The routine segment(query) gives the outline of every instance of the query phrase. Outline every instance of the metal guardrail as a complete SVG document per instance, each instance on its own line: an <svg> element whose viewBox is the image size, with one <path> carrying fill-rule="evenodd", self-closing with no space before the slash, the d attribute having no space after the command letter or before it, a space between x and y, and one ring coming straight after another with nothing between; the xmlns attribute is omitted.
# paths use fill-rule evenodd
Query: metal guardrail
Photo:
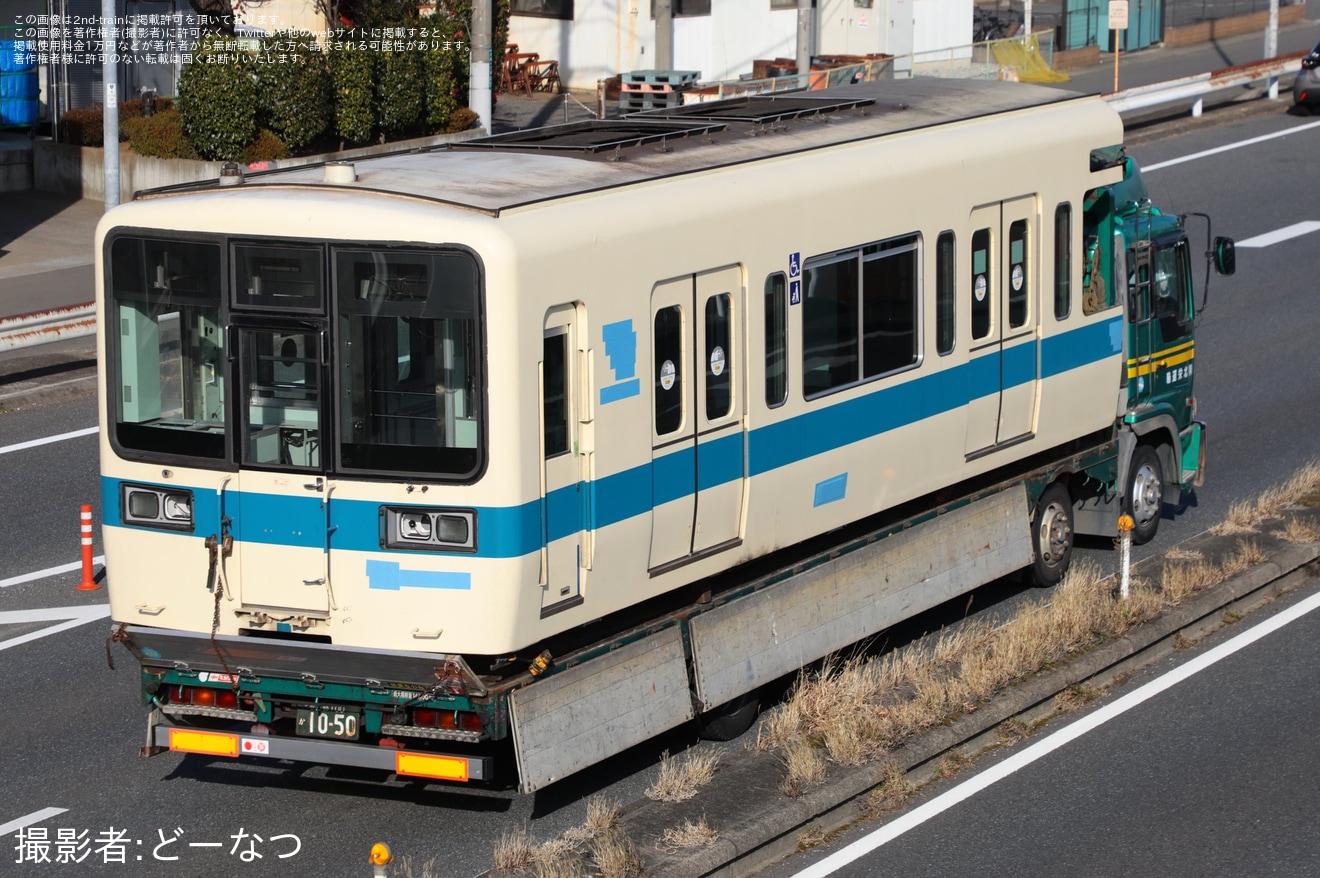
<svg viewBox="0 0 1320 878"><path fill-rule="evenodd" d="M1104 96L1110 105L1121 114L1132 113L1167 105L1192 101L1191 116L1201 117L1205 97L1217 91L1246 85L1262 80L1268 81L1268 97L1275 98L1278 94L1278 80L1281 75L1296 71L1300 60L1307 53L1303 51L1249 64L1240 65L1160 83L1123 90Z"/></svg>
<svg viewBox="0 0 1320 878"><path fill-rule="evenodd" d="M1165 82L1131 88L1104 96L1110 105L1121 114L1137 113L1162 106L1192 101L1191 112L1192 117L1201 117L1205 97L1216 92L1263 80L1268 82L1268 97L1277 97L1279 76L1296 71L1300 59L1307 53L1302 51L1259 62L1231 67ZM0 352L70 338L93 334L96 329L94 304L86 304L0 319ZM801 89L807 82L799 84L796 77L782 77ZM745 88L757 83L738 83Z"/></svg>
<svg viewBox="0 0 1320 878"><path fill-rule="evenodd" d="M87 304L72 306L10 317L0 318L0 352L71 338L94 334L96 330L95 304Z"/></svg>

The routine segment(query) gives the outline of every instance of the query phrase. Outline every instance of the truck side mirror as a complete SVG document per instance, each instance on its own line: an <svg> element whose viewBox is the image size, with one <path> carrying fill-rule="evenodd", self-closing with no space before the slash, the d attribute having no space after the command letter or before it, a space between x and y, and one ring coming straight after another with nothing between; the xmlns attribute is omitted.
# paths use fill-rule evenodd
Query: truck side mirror
<svg viewBox="0 0 1320 878"><path fill-rule="evenodd" d="M1223 236L1214 238L1212 253L1213 262L1217 273L1222 276L1230 276L1234 274L1236 268L1235 245L1233 239Z"/></svg>

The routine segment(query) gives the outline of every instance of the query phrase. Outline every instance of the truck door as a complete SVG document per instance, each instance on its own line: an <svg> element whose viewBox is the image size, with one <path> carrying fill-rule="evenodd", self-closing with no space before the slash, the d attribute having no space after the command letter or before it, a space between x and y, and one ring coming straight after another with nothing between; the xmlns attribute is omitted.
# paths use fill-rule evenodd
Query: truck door
<svg viewBox="0 0 1320 878"><path fill-rule="evenodd" d="M222 487L222 505L237 543L235 553L240 576L238 590L244 609L326 615L329 610L328 560L332 485L326 478L322 426L325 382L325 329L317 322L263 320L234 326L232 353L236 354L239 392L234 399L241 431L238 439L241 471Z"/></svg>
<svg viewBox="0 0 1320 878"><path fill-rule="evenodd" d="M580 441L582 400L580 394L585 352L580 347L578 306L564 305L551 309L543 324L543 352L539 367L542 475L541 500L543 614L576 605L581 599L583 571L589 566L585 553L589 514L583 483L587 475L586 455Z"/></svg>
<svg viewBox="0 0 1320 878"><path fill-rule="evenodd" d="M1139 241L1128 253L1128 307L1133 330L1134 348L1127 363L1129 405L1166 404L1174 410L1176 422L1183 425L1191 419L1186 403L1191 393L1194 351L1192 287L1188 243L1183 236L1153 242Z"/></svg>
<svg viewBox="0 0 1320 878"><path fill-rule="evenodd" d="M653 570L695 555L736 545L740 533L746 468L743 405L741 310L743 299L742 269L738 266L699 273L656 285L652 294L652 541L649 567Z"/></svg>
<svg viewBox="0 0 1320 878"><path fill-rule="evenodd" d="M971 274L970 304L972 333L967 433L965 451L973 457L1033 436L1039 388L1039 271L1035 196L1028 196L981 207L972 212L969 263Z"/></svg>

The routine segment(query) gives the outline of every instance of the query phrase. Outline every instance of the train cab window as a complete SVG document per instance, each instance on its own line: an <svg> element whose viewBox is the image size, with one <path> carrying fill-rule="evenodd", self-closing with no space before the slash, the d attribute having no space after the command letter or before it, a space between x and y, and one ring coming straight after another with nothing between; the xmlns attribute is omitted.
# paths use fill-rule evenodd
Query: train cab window
<svg viewBox="0 0 1320 878"><path fill-rule="evenodd" d="M705 358L707 373L705 377L705 418L712 421L729 415L732 405L733 352L730 341L731 297L728 293L711 296L705 303L704 328L706 345Z"/></svg>
<svg viewBox="0 0 1320 878"><path fill-rule="evenodd" d="M765 401L770 408L782 405L787 400L787 360L786 356L787 334L786 277L781 271L766 278L764 305L765 311L765 346L766 352L765 375Z"/></svg>
<svg viewBox="0 0 1320 878"><path fill-rule="evenodd" d="M243 462L269 467L320 468L320 429L320 332L243 329L239 332L244 395L244 425Z"/></svg>
<svg viewBox="0 0 1320 878"><path fill-rule="evenodd" d="M1027 323L1030 310L1030 291L1028 255L1028 224L1026 220L1018 220L1011 223L1009 230L1009 274L1008 329L1019 329Z"/></svg>
<svg viewBox="0 0 1320 878"><path fill-rule="evenodd" d="M478 274L475 261L466 253L442 251L341 249L333 251L337 312L337 383L339 459L344 470L427 473L458 478L471 477L481 466L484 430L481 420L483 386Z"/></svg>
<svg viewBox="0 0 1320 878"><path fill-rule="evenodd" d="M1055 217L1054 256L1054 315L1057 321L1069 316L1071 308L1072 216L1070 203L1065 202L1057 205Z"/></svg>
<svg viewBox="0 0 1320 878"><path fill-rule="evenodd" d="M991 231L987 229L978 229L972 235L971 256L972 288L971 314L972 336L973 340L985 338L991 332L992 302L993 297L992 284L992 274Z"/></svg>
<svg viewBox="0 0 1320 878"><path fill-rule="evenodd" d="M322 272L323 248L319 247L237 245L233 248L235 272L234 298L237 305L291 311L319 311L324 310Z"/></svg>
<svg viewBox="0 0 1320 878"><path fill-rule="evenodd" d="M683 325L682 309L676 305L662 308L656 312L654 320L655 432L658 437L678 431L683 426L685 390L684 386Z"/></svg>
<svg viewBox="0 0 1320 878"><path fill-rule="evenodd" d="M944 231L937 238L935 279L936 297L936 343L937 353L942 356L954 351L956 336L955 309L956 299L956 240L953 231Z"/></svg>
<svg viewBox="0 0 1320 878"><path fill-rule="evenodd" d="M568 398L567 370L568 354L568 334L564 331L557 334L545 337L543 342L542 383L544 434L544 451L546 459L569 451Z"/></svg>
<svg viewBox="0 0 1320 878"><path fill-rule="evenodd" d="M121 448L150 453L223 460L226 454L225 400L225 356L221 317L221 247L213 243L118 236L109 246L107 287L110 291L110 338L114 423L114 438Z"/></svg>

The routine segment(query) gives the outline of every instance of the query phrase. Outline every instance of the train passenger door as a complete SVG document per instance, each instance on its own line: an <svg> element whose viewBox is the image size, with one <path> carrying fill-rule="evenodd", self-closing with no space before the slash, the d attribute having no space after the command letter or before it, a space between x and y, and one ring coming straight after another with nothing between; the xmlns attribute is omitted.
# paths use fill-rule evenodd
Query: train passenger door
<svg viewBox="0 0 1320 878"><path fill-rule="evenodd" d="M1032 437L1039 389L1039 307L1035 196L1004 201L975 209L971 215L970 258L971 280L970 303L971 315L970 374L967 431L964 451L973 457Z"/></svg>
<svg viewBox="0 0 1320 878"><path fill-rule="evenodd" d="M543 462L541 492L542 558L541 562L542 614L572 607L581 601L582 573L587 564L584 556L588 511L583 483L587 458L580 445L581 404L580 393L585 352L580 347L578 308L574 304L551 308L543 324L543 352L539 366L541 458Z"/></svg>
<svg viewBox="0 0 1320 878"><path fill-rule="evenodd" d="M737 544L740 535L746 470L743 416L742 333L743 276L740 266L699 273L657 285L652 292L652 506L651 569Z"/></svg>
<svg viewBox="0 0 1320 878"><path fill-rule="evenodd" d="M263 321L262 325L239 325L233 329L240 392L234 396L240 423L239 450L241 469L223 488L224 512L238 542L239 592L244 608L321 614L329 612L328 559L330 526L329 495L333 489L325 477L322 421L324 400L320 389L325 386L325 340L323 328L315 323Z"/></svg>

